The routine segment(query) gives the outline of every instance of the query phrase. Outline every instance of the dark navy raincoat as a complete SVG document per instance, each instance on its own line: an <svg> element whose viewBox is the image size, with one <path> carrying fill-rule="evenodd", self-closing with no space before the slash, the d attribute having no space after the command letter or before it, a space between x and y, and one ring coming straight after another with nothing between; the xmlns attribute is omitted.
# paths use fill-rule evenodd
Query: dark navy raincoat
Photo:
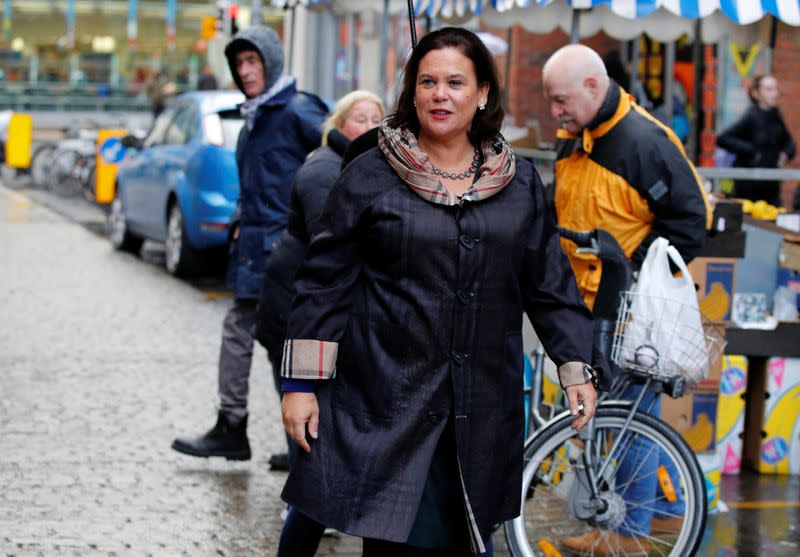
<svg viewBox="0 0 800 557"><path fill-rule="evenodd" d="M252 131L243 126L237 146L236 158L239 171L240 195L238 206L232 218L231 230L238 224L240 237L232 243L228 266L228 287L233 290L237 299L258 299L266 262L273 245L287 225L290 202L290 189L295 174L309 153L320 145L322 124L327 112L327 106L317 96L298 91L293 83L260 106Z"/></svg>
<svg viewBox="0 0 800 557"><path fill-rule="evenodd" d="M282 495L286 501L319 522L353 535L405 542L414 522L435 450L448 421L454 426L458 467L473 550L478 537L486 539L492 526L520 514L523 440L523 372L522 317L525 310L554 363L589 362L603 369L602 357L593 361L591 316L581 298L546 202L540 178L528 161L517 159L515 177L500 191L487 199L450 206L428 202L401 181L377 147L350 163L331 192L295 284L297 292L289 322L286 352L318 346L320 363L338 348L334 372L315 387L320 409L319 436L293 466ZM284 352L284 377L293 376L287 365L294 356Z"/></svg>

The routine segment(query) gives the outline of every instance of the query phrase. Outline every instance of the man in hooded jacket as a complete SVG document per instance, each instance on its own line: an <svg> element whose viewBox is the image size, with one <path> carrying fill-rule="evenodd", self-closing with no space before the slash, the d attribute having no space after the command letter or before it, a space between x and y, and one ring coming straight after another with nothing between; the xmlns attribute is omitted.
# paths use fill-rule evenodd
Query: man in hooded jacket
<svg viewBox="0 0 800 557"><path fill-rule="evenodd" d="M239 108L245 121L237 143L236 154L240 185L240 195L229 229L228 287L235 293L235 300L224 319L218 370L219 411L216 426L197 438L176 438L171 447L176 451L198 457L220 456L232 460L249 460L251 452L246 432L248 415L247 403L253 346L251 331L256 319L256 306L265 266L273 244L287 225L292 180L308 153L320 146L322 125L327 112L326 104L314 95L297 90L295 80L284 71L284 52L278 35L270 27L254 26L238 32L226 47L225 52L234 81L247 98ZM279 390L279 355L271 355L276 384Z"/></svg>

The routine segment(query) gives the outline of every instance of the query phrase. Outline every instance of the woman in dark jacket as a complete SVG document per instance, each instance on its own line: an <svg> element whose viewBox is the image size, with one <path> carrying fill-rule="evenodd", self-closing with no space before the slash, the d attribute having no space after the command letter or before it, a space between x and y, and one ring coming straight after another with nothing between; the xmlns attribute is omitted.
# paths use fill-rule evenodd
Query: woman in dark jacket
<svg viewBox="0 0 800 557"><path fill-rule="evenodd" d="M287 228L276 243L266 265L253 336L266 348L272 365L276 387L280 385L280 364L288 314L294 293L293 283L297 270L304 259L311 232L321 212L331 188L339 175L344 153L351 140L379 125L384 115L384 106L379 97L368 91L358 90L341 97L324 123L322 133L322 146L311 153L294 178L291 190L291 202ZM278 557L301 557L314 555L325 527L291 508L285 522L278 550ZM273 468L288 468L289 454L277 454L269 459Z"/></svg>
<svg viewBox="0 0 800 557"><path fill-rule="evenodd" d="M794 141L785 124L780 111L777 106L779 95L777 79L770 75L759 75L754 78L748 91L752 104L735 124L717 136L717 145L735 155L734 166L748 168L781 168L794 157L796 149ZM780 206L780 182L772 181L736 180L734 194L738 197L754 200L762 199L773 205Z"/></svg>
<svg viewBox="0 0 800 557"><path fill-rule="evenodd" d="M280 375L279 371L288 314L294 293L293 283L295 275L305 256L313 227L321 213L329 192L340 173L344 153L351 140L380 124L384 114L384 106L379 97L369 91L358 90L341 97L323 125L322 146L311 153L294 178L291 190L291 197L287 228L273 246L271 255L267 262L258 307L258 317L253 335L267 350L277 378L276 385L280 385Z"/></svg>
<svg viewBox="0 0 800 557"><path fill-rule="evenodd" d="M530 163L517 159L499 131L503 117L498 76L492 56L475 34L459 28L444 28L426 35L410 55L395 114L381 124L379 145L354 160L343 172L329 196L297 278L282 365L284 426L304 450L292 467L282 495L287 502L318 522L364 539L364 555L468 555L484 552L492 526L520 514L523 438L522 311L529 315L551 358L556 362L575 417L574 427L582 428L595 411L591 315L581 299L546 203L541 181Z"/></svg>

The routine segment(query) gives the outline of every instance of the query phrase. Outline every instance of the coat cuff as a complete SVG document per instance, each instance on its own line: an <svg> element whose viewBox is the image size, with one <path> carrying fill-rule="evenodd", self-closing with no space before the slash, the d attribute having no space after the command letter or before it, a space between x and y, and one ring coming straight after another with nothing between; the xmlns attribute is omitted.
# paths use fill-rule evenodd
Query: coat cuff
<svg viewBox="0 0 800 557"><path fill-rule="evenodd" d="M335 377L335 367L339 343L309 339L287 339L284 344L284 348L281 369L281 376L286 379L330 379Z"/></svg>
<svg viewBox="0 0 800 557"><path fill-rule="evenodd" d="M575 385L581 385L592 382L592 375L586 368L591 367L584 363L577 361L571 361L560 366L557 371L562 390Z"/></svg>
<svg viewBox="0 0 800 557"><path fill-rule="evenodd" d="M281 386L281 390L283 393L292 392L296 392L313 393L316 385L316 381L307 379L283 379Z"/></svg>

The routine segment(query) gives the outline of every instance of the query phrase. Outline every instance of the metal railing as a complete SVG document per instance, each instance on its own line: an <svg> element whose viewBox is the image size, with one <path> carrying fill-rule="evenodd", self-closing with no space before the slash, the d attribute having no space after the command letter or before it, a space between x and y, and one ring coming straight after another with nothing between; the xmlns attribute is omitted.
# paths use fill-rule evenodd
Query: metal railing
<svg viewBox="0 0 800 557"><path fill-rule="evenodd" d="M800 169L794 168L745 168L723 167L697 167L698 174L704 179L709 180L712 184L712 191L718 194L721 190L720 182L727 179L738 180L765 181L778 181L795 180L800 181Z"/></svg>

